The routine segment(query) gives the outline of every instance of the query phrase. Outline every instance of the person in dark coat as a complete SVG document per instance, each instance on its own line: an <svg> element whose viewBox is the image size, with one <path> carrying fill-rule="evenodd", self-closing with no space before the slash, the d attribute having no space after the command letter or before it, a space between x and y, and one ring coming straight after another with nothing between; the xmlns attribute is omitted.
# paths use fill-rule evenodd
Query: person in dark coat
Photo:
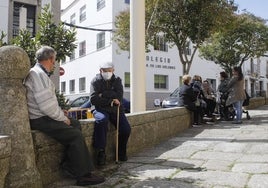
<svg viewBox="0 0 268 188"><path fill-rule="evenodd" d="M184 75L182 78L183 84L180 89L179 94L179 106L183 106L194 113L194 122L193 127L197 126L201 124L200 120L201 120L200 116L201 112L201 107L199 102L198 104L197 96L191 84L191 76L187 75Z"/></svg>
<svg viewBox="0 0 268 188"><path fill-rule="evenodd" d="M107 137L108 124L109 120L115 127L117 123L117 111L119 107L119 144L118 142L119 150L119 161L127 161L127 143L131 132L131 128L129 123L125 115L123 103L123 87L122 83L121 78L114 74L114 66L112 62L107 62L102 64L100 68L100 74L98 74L93 79L91 83L91 93L90 100L92 104L91 110L95 119L93 145L97 152L97 165L104 165L106 160L105 150Z"/></svg>
<svg viewBox="0 0 268 188"><path fill-rule="evenodd" d="M228 74L226 72L222 71L221 73L220 71L220 83L217 90L219 96L218 97L219 100L218 101L220 115L220 119L223 120L228 120L229 116L229 112L228 107L226 104L226 102L228 95L228 88L227 88L229 81Z"/></svg>

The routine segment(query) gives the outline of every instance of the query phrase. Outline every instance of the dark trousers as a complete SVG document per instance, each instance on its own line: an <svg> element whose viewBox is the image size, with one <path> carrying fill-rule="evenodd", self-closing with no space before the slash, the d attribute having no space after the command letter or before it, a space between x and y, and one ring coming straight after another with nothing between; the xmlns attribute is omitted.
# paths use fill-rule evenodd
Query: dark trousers
<svg viewBox="0 0 268 188"><path fill-rule="evenodd" d="M210 117L211 117L214 112L216 106L216 102L214 100L210 99L205 99L206 104L207 102L207 107L206 107L205 112L209 118Z"/></svg>
<svg viewBox="0 0 268 188"><path fill-rule="evenodd" d="M185 107L189 110L193 112L194 119L194 123L196 124L200 124L203 118L203 108L200 106L196 106L194 105L196 104L192 103L188 105L185 105Z"/></svg>
<svg viewBox="0 0 268 188"><path fill-rule="evenodd" d="M115 113L109 113L105 111L95 110L94 110L93 114L95 119L94 132L93 144L95 149L105 149L107 141L107 134L109 120L116 128L117 118L117 114ZM130 135L131 131L131 128L129 123L124 113L120 113L119 116L119 140L118 144L119 148L119 156L123 156L126 155L127 145L128 139Z"/></svg>
<svg viewBox="0 0 268 188"><path fill-rule="evenodd" d="M72 174L78 177L88 174L92 171L93 167L93 163L86 144L83 136L81 130L81 126L78 120L71 120L71 126L69 126L63 122L56 121L46 116L36 119L30 120L31 129L40 131L56 140L60 143L65 146L65 155L63 160L65 164Z"/></svg>

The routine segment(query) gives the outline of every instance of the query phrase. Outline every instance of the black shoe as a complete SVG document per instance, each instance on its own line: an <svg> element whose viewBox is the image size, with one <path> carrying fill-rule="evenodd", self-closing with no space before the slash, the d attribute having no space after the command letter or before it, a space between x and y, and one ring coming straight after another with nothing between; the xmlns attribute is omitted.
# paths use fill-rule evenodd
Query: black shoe
<svg viewBox="0 0 268 188"><path fill-rule="evenodd" d="M98 153L97 158L97 165L101 166L104 165L105 165L106 161L106 155L104 150L100 150Z"/></svg>
<svg viewBox="0 0 268 188"><path fill-rule="evenodd" d="M128 157L125 155L121 156L119 156L119 160L124 162L128 160Z"/></svg>
<svg viewBox="0 0 268 188"><path fill-rule="evenodd" d="M195 123L191 126L194 127L202 127L199 123Z"/></svg>
<svg viewBox="0 0 268 188"><path fill-rule="evenodd" d="M78 178L76 184L79 186L94 185L102 183L106 180L102 177L91 174L89 174L89 175L81 177Z"/></svg>

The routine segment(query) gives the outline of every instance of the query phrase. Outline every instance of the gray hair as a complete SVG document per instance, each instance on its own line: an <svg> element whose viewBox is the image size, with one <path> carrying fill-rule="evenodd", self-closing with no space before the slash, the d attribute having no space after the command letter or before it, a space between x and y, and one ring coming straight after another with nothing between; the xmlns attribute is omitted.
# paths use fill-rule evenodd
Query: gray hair
<svg viewBox="0 0 268 188"><path fill-rule="evenodd" d="M48 46L42 46L41 48L37 50L36 54L36 58L38 62L45 60L47 60L54 56L56 56L56 52L52 47Z"/></svg>

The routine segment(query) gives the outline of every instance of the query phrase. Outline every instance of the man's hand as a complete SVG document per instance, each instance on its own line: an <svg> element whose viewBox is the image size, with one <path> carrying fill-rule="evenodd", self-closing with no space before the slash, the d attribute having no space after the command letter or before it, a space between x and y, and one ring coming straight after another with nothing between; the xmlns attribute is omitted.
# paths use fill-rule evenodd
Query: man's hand
<svg viewBox="0 0 268 188"><path fill-rule="evenodd" d="M66 118L68 119L64 121L64 123L70 126L71 123L69 118Z"/></svg>
<svg viewBox="0 0 268 188"><path fill-rule="evenodd" d="M68 117L68 111L67 110L63 110L65 116Z"/></svg>
<svg viewBox="0 0 268 188"><path fill-rule="evenodd" d="M120 101L117 99L113 99L112 102L111 106L116 105L116 106L120 106Z"/></svg>

